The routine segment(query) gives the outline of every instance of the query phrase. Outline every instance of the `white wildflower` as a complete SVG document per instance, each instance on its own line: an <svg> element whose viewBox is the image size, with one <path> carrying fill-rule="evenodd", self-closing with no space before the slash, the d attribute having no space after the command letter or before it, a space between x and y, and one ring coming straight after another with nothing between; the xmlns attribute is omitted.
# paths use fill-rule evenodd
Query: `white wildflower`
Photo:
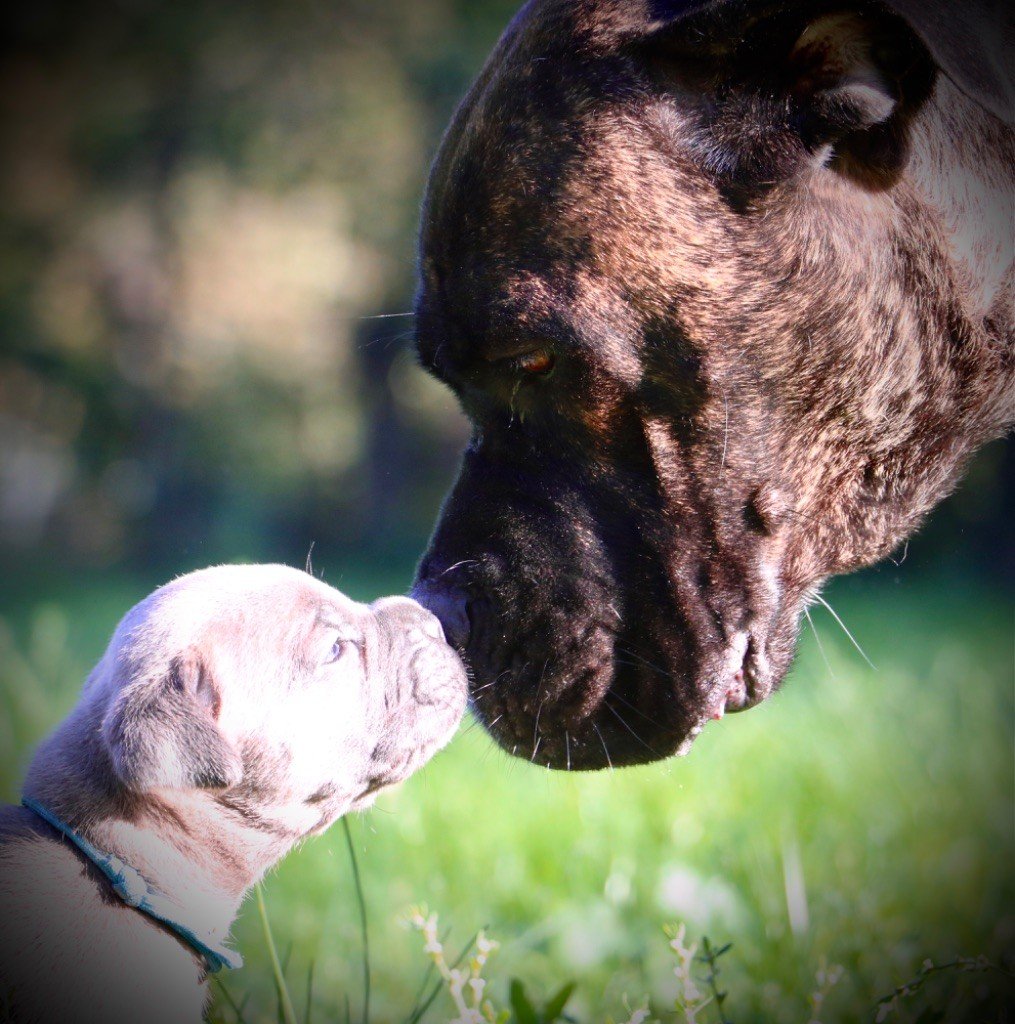
<svg viewBox="0 0 1015 1024"><path fill-rule="evenodd" d="M683 1015L687 1024L697 1024L697 1015L710 1003L710 997L700 990L692 974L698 944L685 945L686 926L681 923L672 936L669 944L672 951L676 954L678 961L674 973L680 985L680 990L677 997L677 1007Z"/></svg>
<svg viewBox="0 0 1015 1024"><path fill-rule="evenodd" d="M467 968L449 966L446 960L443 946L438 937L438 919L436 914L427 915L425 909L416 909L409 914L409 922L423 934L425 952L429 954L447 988L448 993L455 1007L456 1015L449 1024L495 1024L503 1018L488 999L483 1000L487 981L481 977L481 973L491 953L498 949L498 944L480 932L476 940L476 953L469 959Z"/></svg>
<svg viewBox="0 0 1015 1024"><path fill-rule="evenodd" d="M838 965L827 966L823 960L815 976L816 988L811 994L810 1000L811 1006L811 1017L807 1024L821 1024L821 1014L824 1003L831 990L838 984L844 973L844 969Z"/></svg>
<svg viewBox="0 0 1015 1024"><path fill-rule="evenodd" d="M898 998L893 996L890 1000L883 1002L879 1005L875 1019L875 1024L881 1024L892 1014L898 1010Z"/></svg>

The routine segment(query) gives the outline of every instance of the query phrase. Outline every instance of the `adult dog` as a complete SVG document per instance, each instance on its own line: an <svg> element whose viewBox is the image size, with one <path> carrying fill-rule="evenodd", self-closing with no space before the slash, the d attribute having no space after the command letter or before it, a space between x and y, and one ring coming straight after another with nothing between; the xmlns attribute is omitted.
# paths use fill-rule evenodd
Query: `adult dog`
<svg viewBox="0 0 1015 1024"><path fill-rule="evenodd" d="M969 455L1013 419L1013 175L1011 15L992 17L983 4L801 0L532 0L515 19L455 116L436 160L423 213L417 329L421 362L454 390L476 429L419 574L416 593L436 610L472 663L476 714L505 749L551 767L586 768L648 761L684 750L708 719L761 702L780 683L792 658L801 614L829 576L867 565L889 553L954 485Z"/></svg>
<svg viewBox="0 0 1015 1024"><path fill-rule="evenodd" d="M125 616L72 714L36 754L25 783L26 807L0 809L0 1017L15 1024L183 1024L201 1021L207 971L237 964L222 944L247 888L304 837L321 832L347 810L365 807L382 787L404 779L449 739L465 707L465 672L433 616L403 597L361 606L302 572L279 566L232 566L192 572L155 592Z"/></svg>

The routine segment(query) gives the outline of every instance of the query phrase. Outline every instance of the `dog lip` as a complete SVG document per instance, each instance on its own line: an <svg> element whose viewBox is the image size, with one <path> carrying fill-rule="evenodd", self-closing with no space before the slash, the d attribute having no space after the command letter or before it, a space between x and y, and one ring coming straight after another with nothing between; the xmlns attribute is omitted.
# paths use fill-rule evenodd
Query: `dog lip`
<svg viewBox="0 0 1015 1024"><path fill-rule="evenodd" d="M721 720L725 714L745 711L763 701L771 692L766 658L759 653L759 643L753 635L748 637L739 667L728 677L721 679L714 691L715 695L704 721Z"/></svg>
<svg viewBox="0 0 1015 1024"><path fill-rule="evenodd" d="M735 713L744 710L750 705L751 697L747 681L746 658L745 663L735 673L728 685L721 704L722 711L716 717L722 717L722 712Z"/></svg>
<svg viewBox="0 0 1015 1024"><path fill-rule="evenodd" d="M759 641L752 635L749 639L741 667L735 673L727 695L726 711L735 712L746 710L760 703L770 695L772 690L771 670L766 656L763 652Z"/></svg>

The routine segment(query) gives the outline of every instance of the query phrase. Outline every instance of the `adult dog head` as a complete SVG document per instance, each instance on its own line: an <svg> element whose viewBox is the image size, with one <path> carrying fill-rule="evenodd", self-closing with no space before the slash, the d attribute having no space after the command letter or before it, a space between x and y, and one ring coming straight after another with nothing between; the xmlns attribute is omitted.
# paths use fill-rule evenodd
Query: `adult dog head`
<svg viewBox="0 0 1015 1024"><path fill-rule="evenodd" d="M856 2L689 3L672 0L534 0L520 12L454 118L434 167L422 225L418 348L423 364L454 390L476 429L420 572L416 593L437 611L472 663L475 712L505 749L554 767L587 768L652 760L685 748L709 718L759 702L779 684L791 661L801 612L827 577L870 563L888 553L950 488L969 452L1002 429L1012 413L1012 141L1006 85L984 53L963 55L975 31L943 23L941 5L908 5L922 15L910 22L883 4Z"/></svg>

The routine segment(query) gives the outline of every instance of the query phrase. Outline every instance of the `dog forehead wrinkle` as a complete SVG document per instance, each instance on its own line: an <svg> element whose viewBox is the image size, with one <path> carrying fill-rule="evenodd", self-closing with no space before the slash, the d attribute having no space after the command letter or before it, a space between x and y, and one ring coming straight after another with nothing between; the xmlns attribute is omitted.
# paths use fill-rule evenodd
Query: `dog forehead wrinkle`
<svg viewBox="0 0 1015 1024"><path fill-rule="evenodd" d="M287 566L265 565L235 565L199 570L171 581L134 607L122 620L110 643L110 650L143 653L148 650L185 647L203 637L214 640L216 630L237 631L249 636L262 630L265 625L287 627L291 622L312 611L319 603L321 589L330 594L337 593L300 571Z"/></svg>
<svg viewBox="0 0 1015 1024"><path fill-rule="evenodd" d="M313 617L311 631L324 631L333 632L342 638L358 641L362 640L364 631L362 614L350 614L348 609L341 608L332 602L322 602L318 607Z"/></svg>

